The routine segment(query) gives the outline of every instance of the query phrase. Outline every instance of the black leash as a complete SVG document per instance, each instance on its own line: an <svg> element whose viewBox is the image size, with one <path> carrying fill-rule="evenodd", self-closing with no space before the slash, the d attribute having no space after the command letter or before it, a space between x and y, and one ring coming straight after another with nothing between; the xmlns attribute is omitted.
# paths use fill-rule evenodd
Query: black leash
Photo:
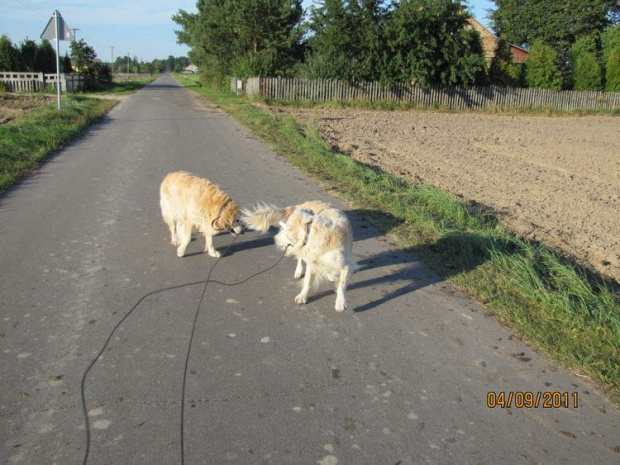
<svg viewBox="0 0 620 465"><path fill-rule="evenodd" d="M196 310L193 323L185 361L182 385L181 414L181 464L184 465L185 461L184 423L185 409L185 397L187 374L190 356L197 322L200 311L209 282L216 283L225 286L234 286L242 284L259 275L269 271L277 266L283 259L286 254L287 247L282 255L276 263L265 269L253 274L246 278L238 282L228 283L212 280L210 278L213 271L220 261L228 252L236 240L238 236L234 235L234 238L210 269L207 275L206 280L172 286L166 288L153 291L143 296L123 317L113 328L100 351L89 365L85 371L81 381L81 394L82 408L85 421L86 439L86 446L83 461L83 465L87 464L90 452L91 436L90 422L88 414L85 391L87 376L108 346L113 336L118 329L144 300L156 294L169 291L200 284L204 285Z"/></svg>

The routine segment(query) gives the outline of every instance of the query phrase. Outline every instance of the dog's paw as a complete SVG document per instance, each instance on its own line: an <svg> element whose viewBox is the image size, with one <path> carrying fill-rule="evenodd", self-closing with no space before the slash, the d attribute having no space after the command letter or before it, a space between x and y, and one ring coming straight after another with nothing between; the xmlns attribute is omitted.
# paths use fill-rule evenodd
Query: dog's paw
<svg viewBox="0 0 620 465"><path fill-rule="evenodd" d="M304 274L303 271L298 271L296 270L294 274L294 278L297 279L298 279L302 278Z"/></svg>
<svg viewBox="0 0 620 465"><path fill-rule="evenodd" d="M181 258L184 256L185 252L186 251L180 248L178 249L177 250L177 255L180 259Z"/></svg>
<svg viewBox="0 0 620 465"><path fill-rule="evenodd" d="M218 258L221 257L221 253L215 250L211 251L208 251L208 255L214 258Z"/></svg>
<svg viewBox="0 0 620 465"><path fill-rule="evenodd" d="M300 294L295 297L295 303L299 305L302 305L307 303L307 295L303 294Z"/></svg>
<svg viewBox="0 0 620 465"><path fill-rule="evenodd" d="M171 244L174 246L179 246L181 244L180 240L176 239L178 238L174 238L171 240Z"/></svg>
<svg viewBox="0 0 620 465"><path fill-rule="evenodd" d="M345 310L347 308L347 304L346 301L336 301L335 308L335 309L337 312L341 312Z"/></svg>

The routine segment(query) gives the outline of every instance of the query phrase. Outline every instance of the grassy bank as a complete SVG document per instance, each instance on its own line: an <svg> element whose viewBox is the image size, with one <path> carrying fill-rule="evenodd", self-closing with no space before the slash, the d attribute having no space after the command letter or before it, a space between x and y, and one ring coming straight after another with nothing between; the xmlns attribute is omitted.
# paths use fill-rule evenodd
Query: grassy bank
<svg viewBox="0 0 620 465"><path fill-rule="evenodd" d="M125 95L132 94L146 85L154 81L158 76L154 74L154 76L143 77L139 77L132 79L115 79L112 84L110 88L105 90L104 93L108 94L121 95Z"/></svg>
<svg viewBox="0 0 620 465"><path fill-rule="evenodd" d="M82 133L90 124L99 119L111 108L115 105L114 101L69 96L63 99L61 110L57 110L55 103L34 111L19 119L0 126L0 192L2 192L19 179L33 170L45 157Z"/></svg>
<svg viewBox="0 0 620 465"><path fill-rule="evenodd" d="M403 248L417 255L443 277L480 302L500 320L514 329L516 333L564 366L591 378L608 390L615 401L620 401L620 302L604 281L572 263L559 253L544 246L521 240L501 225L495 217L469 209L450 194L425 185L412 185L398 178L359 163L347 156L335 153L322 139L315 125L301 126L290 117L282 117L252 105L247 100L198 86L195 79L179 78L182 82L225 110L290 161L323 184L338 191L340 196L354 204L365 218L384 231Z"/></svg>
<svg viewBox="0 0 620 465"><path fill-rule="evenodd" d="M444 105L436 105L430 109L427 107L389 101L373 101L361 99L355 100L337 100L328 102L324 102L305 100L288 100L266 99L264 103L282 106L287 106L295 108L349 108L365 110L394 111L408 111L412 110L423 111L433 111L449 113L454 112L464 113L468 112L498 115L520 116L554 116L558 117L567 116L620 116L620 109L606 110L561 110L550 107L524 107L502 108L495 107L479 109L463 110L454 110Z"/></svg>

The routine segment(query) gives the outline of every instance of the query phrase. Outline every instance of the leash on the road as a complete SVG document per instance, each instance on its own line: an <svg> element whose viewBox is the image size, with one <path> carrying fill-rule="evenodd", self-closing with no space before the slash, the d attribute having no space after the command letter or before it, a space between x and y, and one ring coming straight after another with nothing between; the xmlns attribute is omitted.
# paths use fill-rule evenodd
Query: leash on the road
<svg viewBox="0 0 620 465"><path fill-rule="evenodd" d="M83 461L83 465L87 464L90 451L91 437L90 422L88 414L85 391L87 377L89 373L106 349L115 333L140 304L147 298L156 294L169 291L200 284L204 285L196 310L193 323L185 361L182 384L181 409L181 428L180 432L181 440L181 464L184 465L185 461L184 428L185 404L185 398L187 374L189 362L195 331L200 310L209 283L211 282L226 286L234 286L242 284L257 276L267 272L274 268L282 261L286 254L287 247L277 262L265 269L253 274L246 278L238 282L230 283L226 283L219 281L211 280L211 274L220 261L228 252L236 240L238 236L234 236L234 238L221 255L212 266L208 272L206 280L172 286L154 291L150 292L142 297L123 317L113 328L100 351L87 368L84 373L81 382L81 394L82 408L85 421L86 439L86 446Z"/></svg>

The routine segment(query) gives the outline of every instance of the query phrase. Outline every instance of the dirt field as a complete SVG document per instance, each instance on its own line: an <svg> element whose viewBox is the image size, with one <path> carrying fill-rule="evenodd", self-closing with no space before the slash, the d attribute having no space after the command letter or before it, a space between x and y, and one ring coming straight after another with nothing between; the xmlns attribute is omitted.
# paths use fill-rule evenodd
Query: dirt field
<svg viewBox="0 0 620 465"><path fill-rule="evenodd" d="M36 94L16 94L6 93L4 94L0 94L0 124L6 123L27 113L28 112L55 101L56 97L55 95Z"/></svg>
<svg viewBox="0 0 620 465"><path fill-rule="evenodd" d="M511 228L523 237L557 246L603 274L620 282L620 117L578 117L513 116L409 111L393 112L324 109L294 111L302 121L316 120L324 137L340 150L365 163L373 165L414 182L419 181L450 191L466 201L475 201L491 209Z"/></svg>

